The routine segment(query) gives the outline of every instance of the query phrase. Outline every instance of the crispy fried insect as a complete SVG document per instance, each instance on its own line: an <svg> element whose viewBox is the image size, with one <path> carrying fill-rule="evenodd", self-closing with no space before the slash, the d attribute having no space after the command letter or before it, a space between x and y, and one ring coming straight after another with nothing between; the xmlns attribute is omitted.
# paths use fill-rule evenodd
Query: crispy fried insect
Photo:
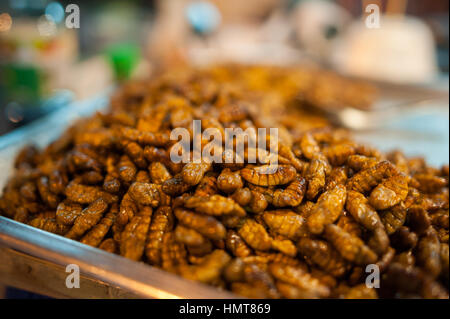
<svg viewBox="0 0 450 319"><path fill-rule="evenodd" d="M407 223L413 231L417 233L419 235L423 234L429 227L431 223L429 216L426 210L422 207L417 205L413 205L408 209L407 214Z"/></svg>
<svg viewBox="0 0 450 319"><path fill-rule="evenodd" d="M327 163L320 159L313 159L309 165L307 169L305 177L308 182L308 187L306 195L307 199L311 200L315 198L323 189L326 181L326 177Z"/></svg>
<svg viewBox="0 0 450 319"><path fill-rule="evenodd" d="M414 174L414 179L418 181L419 185L418 187L422 192L429 193L433 193L437 192L442 188L448 185L448 180L442 177L436 176L429 174Z"/></svg>
<svg viewBox="0 0 450 319"><path fill-rule="evenodd" d="M203 197L207 197L212 195L217 194L218 190L216 183L216 175L212 172L207 172L195 189L194 196Z"/></svg>
<svg viewBox="0 0 450 319"><path fill-rule="evenodd" d="M115 220L116 216L118 212L118 206L115 202L110 208L107 214L101 219L99 223L94 226L80 241L85 244L96 247L100 244L108 232L110 228L113 224Z"/></svg>
<svg viewBox="0 0 450 319"><path fill-rule="evenodd" d="M148 206L143 206L139 212L139 214L134 216L126 226L124 230L121 235L120 248L120 254L125 257L134 260L140 260L144 252L145 244L149 227L150 225L152 213L152 208Z"/></svg>
<svg viewBox="0 0 450 319"><path fill-rule="evenodd" d="M161 197L158 189L156 184L139 182L134 182L129 188L128 192L131 198L137 203L141 205L148 205L153 207L157 207L161 201Z"/></svg>
<svg viewBox="0 0 450 319"><path fill-rule="evenodd" d="M163 235L161 255L161 265L164 270L174 273L177 273L180 265L186 264L186 250L183 244L178 243L174 238L173 232L168 232Z"/></svg>
<svg viewBox="0 0 450 319"><path fill-rule="evenodd" d="M417 263L422 266L425 271L434 278L440 275L441 271L440 243L436 232L431 226L426 232L423 237L421 237L418 243L417 250Z"/></svg>
<svg viewBox="0 0 450 319"><path fill-rule="evenodd" d="M154 265L161 265L161 254L164 234L171 230L173 223L173 216L171 208L167 206L162 206L157 209L153 216L147 238L147 242L145 248L145 254L149 262Z"/></svg>
<svg viewBox="0 0 450 319"><path fill-rule="evenodd" d="M277 263L269 264L269 269L271 274L278 280L287 284L289 284L301 290L301 295L308 298L315 298L326 297L331 293L328 287L324 285L317 279L313 277L309 274L300 268L281 264Z"/></svg>
<svg viewBox="0 0 450 319"><path fill-rule="evenodd" d="M61 202L58 206L56 210L56 221L58 224L65 225L69 225L67 226L73 225L73 224L77 217L81 215L82 210L82 206L78 204L74 203L65 202Z"/></svg>
<svg viewBox="0 0 450 319"><path fill-rule="evenodd" d="M91 156L92 154L91 150L87 148L80 148L75 149L69 153L67 161L68 165L70 171L75 172L79 170L81 171L88 170L93 170L99 172L102 170L102 166L100 162L95 158L95 155Z"/></svg>
<svg viewBox="0 0 450 319"><path fill-rule="evenodd" d="M142 145L147 145L159 147L167 145L170 141L169 136L166 132L155 132L155 133L147 131L140 131L136 129L129 127L123 126L119 128L118 132L121 138L137 142Z"/></svg>
<svg viewBox="0 0 450 319"><path fill-rule="evenodd" d="M80 215L76 219L72 227L69 232L64 236L71 239L76 239L83 235L87 231L97 224L102 217L108 206L107 202L100 198L99 198L82 211Z"/></svg>
<svg viewBox="0 0 450 319"><path fill-rule="evenodd" d="M107 238L109 239L105 239L99 246L99 249L101 249L111 253L117 253L118 249L118 246L116 242L113 238Z"/></svg>
<svg viewBox="0 0 450 319"><path fill-rule="evenodd" d="M346 209L352 216L356 221L365 227L370 230L374 230L380 227L383 227L383 225L377 211L372 208L369 204L367 199L361 193L354 191L349 191L347 197Z"/></svg>
<svg viewBox="0 0 450 319"><path fill-rule="evenodd" d="M227 249L235 256L238 257L246 257L252 254L252 251L247 245L238 233L237 233L233 230L229 230L227 233L226 241L225 241Z"/></svg>
<svg viewBox="0 0 450 319"><path fill-rule="evenodd" d="M338 219L341 214L346 201L347 193L345 187L342 185L338 185L333 189L322 194L319 198L316 205L311 211L308 217L307 222L308 228L311 233L315 234L319 234L323 232L325 226L334 222Z"/></svg>
<svg viewBox="0 0 450 319"><path fill-rule="evenodd" d="M175 240L186 245L191 246L199 246L205 244L208 240L201 234L193 229L178 224L174 231Z"/></svg>
<svg viewBox="0 0 450 319"><path fill-rule="evenodd" d="M217 180L217 188L226 193L232 193L239 189L243 188L243 182L240 174L239 171L232 171L228 168L224 168L218 177Z"/></svg>
<svg viewBox="0 0 450 319"><path fill-rule="evenodd" d="M380 217L388 235L390 235L397 231L404 224L406 219L407 211L405 205L401 203L383 212L382 212Z"/></svg>
<svg viewBox="0 0 450 319"><path fill-rule="evenodd" d="M390 244L389 238L383 226L381 226L373 230L368 239L367 245L375 252L380 256L384 254L388 249Z"/></svg>
<svg viewBox="0 0 450 319"><path fill-rule="evenodd" d="M120 179L125 183L131 183L135 178L137 171L135 164L131 161L129 157L125 155L123 155L120 159L117 165L118 165L118 170Z"/></svg>
<svg viewBox="0 0 450 319"><path fill-rule="evenodd" d="M290 210L284 209L283 210L267 211L263 213L263 218L265 223L269 228L273 232L286 237L293 240L297 240L300 238L308 235L308 232L305 219L300 215Z"/></svg>
<svg viewBox="0 0 450 319"><path fill-rule="evenodd" d="M232 258L223 250L218 249L213 251L210 255L206 256L204 260L200 264L196 265L192 265L182 264L179 267L179 271L180 275L187 279L194 280L206 283L213 283L217 281L220 277L224 268L229 262Z"/></svg>
<svg viewBox="0 0 450 319"><path fill-rule="evenodd" d="M104 177L103 176L101 173L94 171L87 171L89 172L84 172L83 174L79 176L82 183L84 184L91 185L95 185L100 183L103 182Z"/></svg>
<svg viewBox="0 0 450 319"><path fill-rule="evenodd" d="M302 177L296 176L294 180L291 182L287 188L283 190L278 188L273 194L272 204L277 207L298 206L301 202L305 193L306 189L306 180Z"/></svg>
<svg viewBox="0 0 450 319"><path fill-rule="evenodd" d="M149 167L149 169L151 180L154 184L162 184L166 181L172 178L172 176L164 164L160 162L152 162Z"/></svg>
<svg viewBox="0 0 450 319"><path fill-rule="evenodd" d="M37 180L37 187L41 198L43 202L45 202L49 207L54 209L57 207L59 200L58 196L51 192L49 188L49 181L47 177L43 176Z"/></svg>
<svg viewBox="0 0 450 319"><path fill-rule="evenodd" d="M342 144L338 144L326 147L323 149L323 153L326 157L332 166L339 166L344 164L350 156L355 154L355 149L353 145L349 143L340 143Z"/></svg>
<svg viewBox="0 0 450 319"><path fill-rule="evenodd" d="M357 237L361 237L362 233L362 228L354 219L348 212L344 211L339 218L337 225L338 226L347 232Z"/></svg>
<svg viewBox="0 0 450 319"><path fill-rule="evenodd" d="M312 134L310 132L306 132L302 137L300 141L300 148L302 152L302 155L308 159L311 160L316 157L319 152L320 154L320 148L317 142L314 138Z"/></svg>
<svg viewBox="0 0 450 319"><path fill-rule="evenodd" d="M183 168L181 172L181 176L184 182L189 185L193 186L199 184L205 173L211 169L213 164L205 162L199 163L197 163L191 162L186 164Z"/></svg>
<svg viewBox="0 0 450 319"><path fill-rule="evenodd" d="M386 251L380 258L377 262L376 264L378 267L381 273L385 271L391 263L393 260L396 252L394 248L390 247L389 246L386 250Z"/></svg>
<svg viewBox="0 0 450 319"><path fill-rule="evenodd" d="M123 146L125 152L129 157L135 164L135 165L141 169L143 169L147 168L148 164L144 156L144 152L142 147L138 144L135 142L133 142L125 140L126 141L122 141L122 148Z"/></svg>
<svg viewBox="0 0 450 319"><path fill-rule="evenodd" d="M160 162L164 164L171 172L172 174L176 174L180 173L182 169L184 164L182 163L176 163L172 161L171 161L170 157L168 153L165 149L161 148L158 148L150 146L146 146L144 149L144 155L148 162Z"/></svg>
<svg viewBox="0 0 450 319"><path fill-rule="evenodd" d="M189 190L191 186L183 181L183 178L179 175L175 175L174 177L165 181L162 185L162 189L165 194L172 196L177 196L182 194Z"/></svg>
<svg viewBox="0 0 450 319"><path fill-rule="evenodd" d="M369 157L361 155L350 155L347 160L347 164L351 169L355 171L359 171L367 169L374 166L379 163L378 159L374 157Z"/></svg>
<svg viewBox="0 0 450 319"><path fill-rule="evenodd" d="M246 210L255 214L259 214L265 211L269 203L266 196L262 193L256 189L252 189L250 192L251 196L250 202L249 202L247 207L246 205Z"/></svg>
<svg viewBox="0 0 450 319"><path fill-rule="evenodd" d="M246 219L242 226L239 228L238 233L244 240L249 246L257 250L262 250L262 251L270 249L272 244L272 239L269 235L266 230L263 226L252 219Z"/></svg>
<svg viewBox="0 0 450 319"><path fill-rule="evenodd" d="M286 145L282 144L279 144L278 149L278 154L281 156L285 157L289 162L297 171L298 172L302 172L304 168L304 163L296 157L294 153L290 147Z"/></svg>
<svg viewBox="0 0 450 319"><path fill-rule="evenodd" d="M226 235L226 230L224 226L217 220L214 217L205 215L198 214L188 210L180 208L176 208L174 212L179 222L185 226L193 229L197 231L206 237L215 240L225 239Z"/></svg>
<svg viewBox="0 0 450 319"><path fill-rule="evenodd" d="M108 203L118 202L118 197L103 191L100 187L83 185L73 181L68 184L66 188L65 193L66 196L69 201L81 204L90 204L100 198L104 200L107 204Z"/></svg>
<svg viewBox="0 0 450 319"><path fill-rule="evenodd" d="M332 244L341 255L345 259L358 265L364 265L372 263L375 263L377 259L377 255L368 247L364 243L361 239L350 234L335 225L332 224L325 227L324 237L326 238L328 242Z"/></svg>
<svg viewBox="0 0 450 319"><path fill-rule="evenodd" d="M365 284L362 284L352 287L345 293L344 298L347 299L378 299L378 295L376 289L374 288L367 287L367 285Z"/></svg>
<svg viewBox="0 0 450 319"><path fill-rule="evenodd" d="M317 239L318 240L307 238L301 238L298 242L297 246L300 254L303 255L306 260L322 269L328 273L336 277L341 277L348 271L349 265L331 245L325 241Z"/></svg>
<svg viewBox="0 0 450 319"><path fill-rule="evenodd" d="M418 237L416 233L412 232L409 228L405 226L401 226L396 232L392 234L391 239L391 240L393 247L400 251L403 251L411 249L415 247L416 247L418 241Z"/></svg>
<svg viewBox="0 0 450 319"><path fill-rule="evenodd" d="M331 171L331 173L326 177L326 181L325 192L334 188L338 185L345 184L347 180L348 173L348 169L345 167L334 167Z"/></svg>
<svg viewBox="0 0 450 319"><path fill-rule="evenodd" d="M295 257L297 254L297 249L294 243L290 240L278 235L273 238L271 243L272 249L276 250L286 255L291 257Z"/></svg>
<svg viewBox="0 0 450 319"><path fill-rule="evenodd" d="M257 289L264 291L264 294L269 298L279 298L280 296L275 285L275 283L271 275L264 269L256 264L250 264L252 263L244 265L243 273L245 281L250 284Z"/></svg>
<svg viewBox="0 0 450 319"><path fill-rule="evenodd" d="M193 196L186 199L184 204L186 208L190 208L195 210L196 212L203 213L209 215L215 216L230 215L245 216L245 210L230 198L219 195L213 195L209 197L199 197Z"/></svg>
<svg viewBox="0 0 450 319"><path fill-rule="evenodd" d="M68 183L68 177L66 173L63 169L54 169L49 175L49 179L48 183L49 189L52 193L59 195L60 195L64 194L64 190Z"/></svg>
<svg viewBox="0 0 450 319"><path fill-rule="evenodd" d="M243 168L241 171L241 176L247 181L255 185L266 186L270 186L281 185L286 184L293 180L296 175L296 171L294 167L290 165L264 165L259 167L249 168Z"/></svg>
<svg viewBox="0 0 450 319"><path fill-rule="evenodd" d="M32 219L29 224L30 226L38 228L43 230L46 231L60 235L62 235L66 234L69 229L69 227L68 226L56 223L55 219L51 218L39 217Z"/></svg>
<svg viewBox="0 0 450 319"><path fill-rule="evenodd" d="M398 169L391 163L387 161L382 161L377 164L361 171L356 174L348 180L347 184L347 188L364 194L370 191L382 181L383 179L393 177L391 176L399 175Z"/></svg>
<svg viewBox="0 0 450 319"><path fill-rule="evenodd" d="M369 199L370 204L377 210L384 210L392 207L396 205L405 200L408 194L408 181L405 175L401 174L389 178L377 186L371 193Z"/></svg>
<svg viewBox="0 0 450 319"><path fill-rule="evenodd" d="M106 161L106 169L107 173L103 181L103 189L108 192L114 194L116 194L120 189L121 184L119 178L119 173L116 166L116 160L113 156L109 156Z"/></svg>
<svg viewBox="0 0 450 319"><path fill-rule="evenodd" d="M233 258L224 269L223 274L224 277L227 281L232 283L237 282L244 281L244 265L245 265L242 259L240 258Z"/></svg>
<svg viewBox="0 0 450 319"><path fill-rule="evenodd" d="M246 188L241 188L235 191L231 196L232 199L239 205L244 207L248 205L252 199L252 194L249 188L245 187Z"/></svg>

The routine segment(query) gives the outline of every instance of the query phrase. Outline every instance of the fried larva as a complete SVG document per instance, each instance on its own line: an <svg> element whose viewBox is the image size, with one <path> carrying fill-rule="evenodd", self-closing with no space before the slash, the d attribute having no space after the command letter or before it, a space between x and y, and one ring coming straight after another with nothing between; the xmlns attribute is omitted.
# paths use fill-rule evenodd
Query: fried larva
<svg viewBox="0 0 450 319"><path fill-rule="evenodd" d="M263 217L264 221L272 232L285 236L290 239L297 240L301 237L308 235L308 230L306 226L306 222L304 218L300 215L290 210L276 210L274 211L267 211L263 213Z"/></svg>
<svg viewBox="0 0 450 319"><path fill-rule="evenodd" d="M260 167L250 168L243 168L241 171L241 176L247 181L255 185L265 186L269 186L280 185L286 184L293 180L296 174L296 171L294 167L289 165L265 165Z"/></svg>
<svg viewBox="0 0 450 319"><path fill-rule="evenodd" d="M246 219L242 226L239 228L238 232L239 234L249 246L257 250L262 250L262 251L270 249L272 244L272 240L271 238L263 226L252 219Z"/></svg>
<svg viewBox="0 0 450 319"><path fill-rule="evenodd" d="M186 199L184 203L185 207L193 209L197 212L202 213L209 215L215 216L230 215L245 216L245 210L230 198L224 197L220 195L213 195L209 197L199 197L193 196Z"/></svg>
<svg viewBox="0 0 450 319"><path fill-rule="evenodd" d="M174 212L179 222L188 227L193 229L197 231L206 237L215 240L225 239L226 232L225 228L218 220L211 216L204 215L198 214L188 210L180 208L176 208Z"/></svg>
<svg viewBox="0 0 450 319"><path fill-rule="evenodd" d="M101 198L99 198L82 211L80 215L76 219L72 227L69 232L64 236L71 239L77 239L81 236L88 230L90 229L100 221L101 217L108 207L107 202Z"/></svg>

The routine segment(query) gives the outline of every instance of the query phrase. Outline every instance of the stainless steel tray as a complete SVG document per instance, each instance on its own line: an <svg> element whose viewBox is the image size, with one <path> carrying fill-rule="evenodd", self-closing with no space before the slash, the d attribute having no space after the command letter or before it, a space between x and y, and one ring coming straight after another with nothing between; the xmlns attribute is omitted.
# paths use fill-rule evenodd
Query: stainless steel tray
<svg viewBox="0 0 450 319"><path fill-rule="evenodd" d="M237 298L236 295L196 282L190 281L143 263L133 261L29 226L0 216L0 283L11 285L55 297L98 298ZM2 188L13 170L13 161L16 153L24 144L33 143L44 146L59 136L66 127L78 117L87 116L107 106L109 93L106 93L89 101L76 103L0 138L0 187ZM68 274L64 271L69 264L79 265L81 275L79 288L66 288L65 281Z"/></svg>

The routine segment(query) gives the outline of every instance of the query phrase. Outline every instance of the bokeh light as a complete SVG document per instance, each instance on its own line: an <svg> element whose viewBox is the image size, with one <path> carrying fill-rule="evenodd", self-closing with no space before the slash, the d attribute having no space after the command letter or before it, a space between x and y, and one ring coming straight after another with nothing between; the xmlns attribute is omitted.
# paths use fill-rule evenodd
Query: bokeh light
<svg viewBox="0 0 450 319"><path fill-rule="evenodd" d="M4 32L9 31L12 25L12 20L11 16L7 13L3 13L1 14L0 15L0 32Z"/></svg>
<svg viewBox="0 0 450 319"><path fill-rule="evenodd" d="M59 2L51 2L46 6L45 13L45 14L50 16L52 17L54 22L57 23L61 23L63 20L65 15L64 8Z"/></svg>
<svg viewBox="0 0 450 319"><path fill-rule="evenodd" d="M221 22L221 15L219 11L215 5L209 2L205 1L195 1L187 6L186 11L186 17L189 23L194 30L199 33L203 34L207 34L212 32L217 29Z"/></svg>
<svg viewBox="0 0 450 319"><path fill-rule="evenodd" d="M55 21L54 21L52 16L48 15L43 15L38 19L37 26L40 35L42 36L49 37L55 35L57 32L57 27Z"/></svg>

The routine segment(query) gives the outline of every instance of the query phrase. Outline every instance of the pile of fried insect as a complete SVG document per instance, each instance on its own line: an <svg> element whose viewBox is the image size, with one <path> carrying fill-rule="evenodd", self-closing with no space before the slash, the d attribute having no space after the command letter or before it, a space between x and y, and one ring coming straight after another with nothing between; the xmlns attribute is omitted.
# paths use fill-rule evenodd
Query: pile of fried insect
<svg viewBox="0 0 450 319"><path fill-rule="evenodd" d="M309 110L308 105L322 103L333 108L341 104L367 106L376 94L369 85L348 80L319 69L229 65L197 69L174 70L145 81L128 83L113 97L108 111L77 122L59 138L42 150L27 145L15 159L15 173L4 188L0 203L1 214L27 224L170 272L251 298L448 298L449 255L448 244L449 212L449 167L435 168L428 166L422 158L406 158L400 150L385 154L367 145L356 143L345 130L331 126L324 117ZM173 163L169 154L175 142L170 139L170 130L181 127L191 131L193 120L201 120L202 128L278 128L278 169L270 174L262 174L268 163ZM379 279L374 286L367 283L367 265L379 271Z"/></svg>

